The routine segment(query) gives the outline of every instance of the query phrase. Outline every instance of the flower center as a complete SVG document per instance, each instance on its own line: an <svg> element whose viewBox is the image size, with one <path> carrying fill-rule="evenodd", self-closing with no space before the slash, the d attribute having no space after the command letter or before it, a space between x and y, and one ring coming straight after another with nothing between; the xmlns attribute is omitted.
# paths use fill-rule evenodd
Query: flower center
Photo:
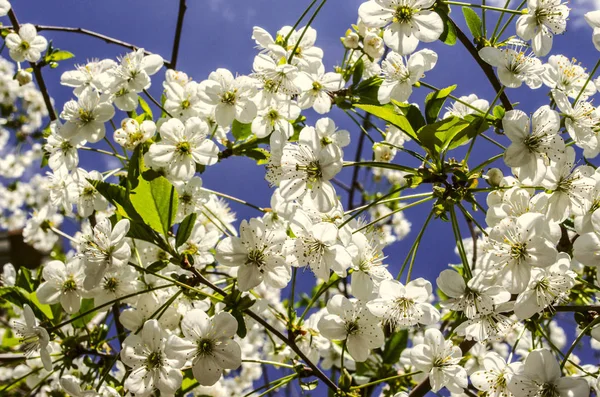
<svg viewBox="0 0 600 397"><path fill-rule="evenodd" d="M254 266L258 268L260 273L264 272L263 268L266 264L264 252L257 249L253 249L255 250L252 250L248 253L247 258L245 264L248 265Z"/></svg>
<svg viewBox="0 0 600 397"><path fill-rule="evenodd" d="M176 149L180 154L185 155L189 155L191 151L191 145L188 143L190 142L181 142L177 144Z"/></svg>
<svg viewBox="0 0 600 397"><path fill-rule="evenodd" d="M516 243L512 245L511 246L510 253L511 257L517 260L523 259L523 258L527 256L527 245L523 243Z"/></svg>
<svg viewBox="0 0 600 397"><path fill-rule="evenodd" d="M305 166L301 165L296 165L296 170L301 171L305 171L306 175L308 181L313 182L320 180L322 176L322 172L318 161L312 161Z"/></svg>
<svg viewBox="0 0 600 397"><path fill-rule="evenodd" d="M72 292L77 290L77 284L73 278L73 276L71 276L66 280L65 280L62 286L63 293L64 292Z"/></svg>
<svg viewBox="0 0 600 397"><path fill-rule="evenodd" d="M214 347L214 343L212 340L208 339L202 339L197 342L197 355L202 356L204 356L212 354Z"/></svg>
<svg viewBox="0 0 600 397"><path fill-rule="evenodd" d="M95 119L92 111L83 109L79 109L79 118L83 124L87 124L91 122Z"/></svg>
<svg viewBox="0 0 600 397"><path fill-rule="evenodd" d="M190 101L188 99L184 100L181 104L181 108L185 110L186 109L188 109L191 105Z"/></svg>
<svg viewBox="0 0 600 397"><path fill-rule="evenodd" d="M223 103L230 105L234 105L236 100L236 92L234 91L228 91L222 96L221 101Z"/></svg>
<svg viewBox="0 0 600 397"><path fill-rule="evenodd" d="M357 321L348 321L350 322L346 322L345 327L346 332L348 335L352 335L357 333L358 332L360 328Z"/></svg>
<svg viewBox="0 0 600 397"><path fill-rule="evenodd" d="M22 51L26 51L30 48L30 44L26 41L22 41L20 45L20 47Z"/></svg>
<svg viewBox="0 0 600 397"><path fill-rule="evenodd" d="M146 361L146 365L147 369L151 370L157 368L161 366L163 361L162 352L158 351L154 351L156 352L153 352L147 357Z"/></svg>
<svg viewBox="0 0 600 397"><path fill-rule="evenodd" d="M402 5L398 7L397 7L394 13L393 20L394 23L408 23L412 20L412 16L414 13L416 11L407 5Z"/></svg>
<svg viewBox="0 0 600 397"><path fill-rule="evenodd" d="M116 277L111 277L109 278L105 278L104 287L105 290L108 290L112 292L116 291L119 281Z"/></svg>
<svg viewBox="0 0 600 397"><path fill-rule="evenodd" d="M538 393L539 397L559 397L560 393L557 389L556 385L554 384L549 383L545 383L540 386Z"/></svg>

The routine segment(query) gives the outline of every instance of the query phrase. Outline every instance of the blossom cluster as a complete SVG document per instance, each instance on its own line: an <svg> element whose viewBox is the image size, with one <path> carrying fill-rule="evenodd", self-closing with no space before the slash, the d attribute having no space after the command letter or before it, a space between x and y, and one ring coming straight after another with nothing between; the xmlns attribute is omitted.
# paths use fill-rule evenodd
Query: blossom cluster
<svg viewBox="0 0 600 397"><path fill-rule="evenodd" d="M8 15L12 25L2 31L11 61L0 57L0 177L0 227L18 236L43 259L40 264L5 264L0 280L2 353L15 359L0 367L1 392L97 397L172 395L225 396L264 395L297 380L301 389L328 388L339 396L421 396L444 389L453 396L540 397L582 397L599 392L600 367L575 354L581 343L600 348L600 318L595 304L600 283L600 172L591 162L600 152L600 110L592 104L600 83L586 68L563 55L551 53L554 35L564 34L571 9L559 0L530 0L516 9L472 5L484 14L502 13L491 37L469 3L426 0L368 0L358 7L358 22L340 39L346 53L338 66L327 69L314 27L298 23L271 33L257 26L251 33L257 49L249 74L238 74L220 67L198 82L159 55L135 48L115 59L91 60L61 73L59 82L72 90L72 100L54 105L40 71L66 65L73 54L57 49L30 24L19 24L10 1L0 0L0 16ZM426 82L443 61L434 50L420 47L465 36L449 9L460 4L472 38L463 43L489 78L497 94L491 101L473 95L452 96L456 86L439 89ZM269 209L205 187L202 175L235 155L264 167L265 180L272 189ZM417 254L426 226L435 221L451 223L458 256L431 281L419 276ZM404 261L385 256L391 245L409 236L412 225L403 214L414 206L427 207L429 215ZM513 89L521 87L547 93L547 103L528 114L507 99ZM495 144L500 153L474 165L470 153L481 138ZM600 10L584 16L593 31L592 42L600 50ZM500 39L507 27L498 30L505 12L516 16L515 36ZM348 185L341 180L343 167L370 169L362 184L356 171ZM357 128L343 129L334 119L334 106L343 111ZM257 211L239 222L229 200ZM430 89L423 112L411 99L422 88ZM471 238L462 238L459 214L470 227ZM467 153L459 161L447 154L464 145ZM269 366L284 377L265 383ZM103 166L87 160L89 155L110 157ZM576 327L565 319L561 312L575 312ZM299 293L301 281L314 287L309 294ZM490 128L505 141L506 146L489 137ZM371 143L368 161L362 150L367 138ZM354 162L348 152L358 146Z"/></svg>

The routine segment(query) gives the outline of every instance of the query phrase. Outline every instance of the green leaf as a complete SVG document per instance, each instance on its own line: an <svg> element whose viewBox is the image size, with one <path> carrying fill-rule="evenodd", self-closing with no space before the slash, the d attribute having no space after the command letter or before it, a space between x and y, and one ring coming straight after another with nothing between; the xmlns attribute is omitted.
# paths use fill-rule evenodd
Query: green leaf
<svg viewBox="0 0 600 397"><path fill-rule="evenodd" d="M134 150L129 162L127 177L128 186L131 190L137 187L141 172L143 169L143 153L142 155L143 145L138 145Z"/></svg>
<svg viewBox="0 0 600 397"><path fill-rule="evenodd" d="M411 124L406 116L395 111L394 105L387 104L389 105L380 106L357 104L354 106L367 112L374 116L386 121L399 128L416 141L419 142L417 135Z"/></svg>
<svg viewBox="0 0 600 397"><path fill-rule="evenodd" d="M361 104L380 105L377 94L382 82L381 78L377 76L374 76L370 78L362 81L358 84L354 90L354 95L358 97L357 102Z"/></svg>
<svg viewBox="0 0 600 397"><path fill-rule="evenodd" d="M117 212L120 216L131 220L142 221L142 219L130 202L126 189L122 186L108 183L106 182L88 179L88 182L90 182L102 196L106 198L110 203L116 207Z"/></svg>
<svg viewBox="0 0 600 397"><path fill-rule="evenodd" d="M53 52L45 57L45 61L48 62L56 62L66 60L74 57L75 55L68 51L60 50Z"/></svg>
<svg viewBox="0 0 600 397"><path fill-rule="evenodd" d="M426 124L425 118L418 107L412 104L398 102L393 100L392 102L397 108L408 120L414 131L416 131L422 127Z"/></svg>
<svg viewBox="0 0 600 397"><path fill-rule="evenodd" d="M167 237L176 214L178 206L178 196L173 186L165 177L159 176L150 179L145 172L138 179L138 185L130 191L129 198L133 207L148 226Z"/></svg>
<svg viewBox="0 0 600 397"><path fill-rule="evenodd" d="M456 89L457 85L453 85L430 93L426 96L425 103L425 111L426 119L428 124L435 122L437 119L440 111L446 100L453 90Z"/></svg>
<svg viewBox="0 0 600 397"><path fill-rule="evenodd" d="M28 268L24 267L20 267L18 274L16 278L15 285L16 286L21 288L29 293L34 292L35 288L32 277L31 272Z"/></svg>
<svg viewBox="0 0 600 397"><path fill-rule="evenodd" d="M489 123L481 117L477 115L468 115L464 117L465 121L469 122L469 126L458 133L452 140L448 146L446 150L451 150L465 144L477 135L482 133L486 131L489 127Z"/></svg>
<svg viewBox="0 0 600 397"><path fill-rule="evenodd" d="M37 309L45 315L48 319L52 320L54 317L53 313L49 304L43 304L38 300L37 296L35 292L29 294L29 299L31 303L37 307ZM34 306L31 308L35 310Z"/></svg>
<svg viewBox="0 0 600 397"><path fill-rule="evenodd" d="M240 121L234 120L232 124L231 130L232 134L236 140L237 141L239 141L247 139L252 134L251 127L251 123L245 124L238 122Z"/></svg>
<svg viewBox="0 0 600 397"><path fill-rule="evenodd" d="M467 25L474 38L477 39L481 37L483 32L482 27L482 22L479 16L472 8L468 7L462 7L462 11Z"/></svg>
<svg viewBox="0 0 600 397"><path fill-rule="evenodd" d="M364 63L362 59L361 59L354 65L354 69L352 77L352 86L354 87L358 85L362 77L364 70Z"/></svg>
<svg viewBox="0 0 600 397"><path fill-rule="evenodd" d="M138 96L139 105L146 115L150 117L146 119L152 120L153 118L153 114L151 109L148 104L142 97Z"/></svg>
<svg viewBox="0 0 600 397"><path fill-rule="evenodd" d="M149 265L146 269L149 273L156 273L160 271L166 267L169 263L168 261L160 260Z"/></svg>
<svg viewBox="0 0 600 397"><path fill-rule="evenodd" d="M448 45L451 46L455 45L457 41L456 31L454 25L448 16L449 12L449 5L439 5L439 4L434 7L434 12L438 13L442 20L444 24L444 29L442 33L439 38L439 40Z"/></svg>
<svg viewBox="0 0 600 397"><path fill-rule="evenodd" d="M504 118L506 112L504 107L501 105L496 105L493 109L493 116L500 120Z"/></svg>
<svg viewBox="0 0 600 397"><path fill-rule="evenodd" d="M257 164L260 165L268 163L269 157L270 159L270 153L266 150L262 148L256 147L254 148L249 148L243 151L241 154L252 159L256 160Z"/></svg>
<svg viewBox="0 0 600 397"><path fill-rule="evenodd" d="M247 328L243 317L243 313L241 311L237 310L232 310L231 313L233 317L237 320L238 327L236 332L237 334L240 338L244 338L246 336L247 332Z"/></svg>
<svg viewBox="0 0 600 397"><path fill-rule="evenodd" d="M469 126L469 122L456 117L452 117L435 123L429 124L423 127L417 132L420 142L431 158L435 159L439 159L441 153L444 152L454 137Z"/></svg>
<svg viewBox="0 0 600 397"><path fill-rule="evenodd" d="M177 231L176 240L176 248L177 248L184 244L189 238L196 222L197 217L197 213L193 213L184 218L182 222L181 222Z"/></svg>
<svg viewBox="0 0 600 397"><path fill-rule="evenodd" d="M404 349L406 349L408 340L408 332L404 330L393 334L387 339L383 349L382 355L382 359L385 364L395 365L398 362L401 354Z"/></svg>

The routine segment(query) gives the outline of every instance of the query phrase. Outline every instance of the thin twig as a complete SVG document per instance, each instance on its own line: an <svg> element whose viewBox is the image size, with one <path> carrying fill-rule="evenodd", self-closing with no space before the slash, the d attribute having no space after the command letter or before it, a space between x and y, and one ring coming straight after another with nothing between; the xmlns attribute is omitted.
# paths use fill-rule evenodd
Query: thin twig
<svg viewBox="0 0 600 397"><path fill-rule="evenodd" d="M185 13L187 9L186 0L180 0L179 4L179 8L175 33L173 46L172 50L171 63L170 67L173 69L176 69L180 44L182 30Z"/></svg>
<svg viewBox="0 0 600 397"><path fill-rule="evenodd" d="M78 27L49 26L47 25L34 25L38 31L48 30L46 31L58 31L76 33L81 34L100 39L107 43L111 44L115 44L120 46L134 51L140 48L140 47L96 32ZM171 62L167 60L163 59L163 62L166 67L171 67ZM154 53L144 50L145 55L151 55Z"/></svg>

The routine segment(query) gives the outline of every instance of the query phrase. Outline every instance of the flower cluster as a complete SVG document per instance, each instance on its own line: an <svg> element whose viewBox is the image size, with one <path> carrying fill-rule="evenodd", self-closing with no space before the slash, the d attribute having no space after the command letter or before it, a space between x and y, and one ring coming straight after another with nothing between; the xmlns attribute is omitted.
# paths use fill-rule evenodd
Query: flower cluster
<svg viewBox="0 0 600 397"><path fill-rule="evenodd" d="M343 396L419 397L445 389L453 396L540 397L585 397L600 392L600 368L574 349L584 343L600 349L600 319L596 302L600 285L600 170L590 161L600 154L600 110L593 103L600 81L582 65L560 54L550 55L555 35L564 34L571 9L559 0L530 0L515 9L442 0L368 0L358 7L358 21L340 38L345 51L340 64L329 69L311 23L327 1L323 0L304 27L300 20L273 33L256 26L251 33L257 49L249 72L241 75L220 67L198 82L175 68L176 62L104 35L90 34L132 49L117 59L92 60L64 71L58 80L72 91L72 100L55 105L40 70L66 66L73 54L56 48L30 24L20 24L9 0L0 0L0 15L10 17L2 35L11 61L0 57L0 227L21 243L0 277L1 354L11 359L0 369L1 393L84 396L262 396L288 385ZM457 85L439 89L428 83L428 75L438 73L444 54L420 45L454 44L458 37L495 88L494 99L452 95ZM272 189L268 209L207 187L202 178L233 156L264 167L265 184ZM416 258L425 233L432 222L451 224L457 259L444 256L442 269L431 269ZM413 228L403 214L417 205L429 214L403 261L386 256ZM509 98L515 88L546 91L540 106L520 109ZM499 152L477 165L471 155L484 138ZM600 50L600 10L584 15L593 32L592 43ZM182 0L173 53L177 57L186 1ZM451 6L461 6L471 38L461 30ZM346 113L354 129L335 119L334 107ZM424 110L410 100L427 88ZM493 34L485 19L499 12ZM248 212L234 213L228 202L246 206ZM515 36L503 37L515 17ZM563 316L561 312L575 312L576 325ZM463 238L462 217L472 237ZM277 380L263 382L273 372L283 375ZM504 14L513 14L502 29Z"/></svg>

